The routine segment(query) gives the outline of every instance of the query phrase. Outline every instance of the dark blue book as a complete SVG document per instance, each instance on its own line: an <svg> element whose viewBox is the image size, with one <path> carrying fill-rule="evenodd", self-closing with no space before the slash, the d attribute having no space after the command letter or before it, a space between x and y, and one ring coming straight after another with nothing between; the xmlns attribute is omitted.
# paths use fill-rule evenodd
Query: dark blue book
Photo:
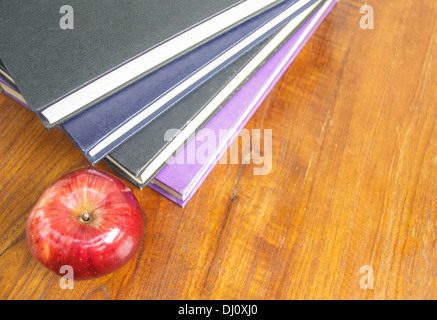
<svg viewBox="0 0 437 320"><path fill-rule="evenodd" d="M214 75L273 34L293 18L312 4L315 0L287 0L280 4L233 29L161 68L112 96L64 123L61 127L89 160L93 165L172 106Z"/></svg>

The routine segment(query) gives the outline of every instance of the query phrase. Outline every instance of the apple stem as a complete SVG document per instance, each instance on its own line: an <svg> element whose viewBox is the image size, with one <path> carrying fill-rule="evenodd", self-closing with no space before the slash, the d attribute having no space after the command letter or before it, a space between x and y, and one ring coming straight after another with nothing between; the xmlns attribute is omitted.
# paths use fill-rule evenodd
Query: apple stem
<svg viewBox="0 0 437 320"><path fill-rule="evenodd" d="M90 217L89 213L88 212L84 212L86 213L83 213L81 219L82 217L82 220L86 222L89 221Z"/></svg>

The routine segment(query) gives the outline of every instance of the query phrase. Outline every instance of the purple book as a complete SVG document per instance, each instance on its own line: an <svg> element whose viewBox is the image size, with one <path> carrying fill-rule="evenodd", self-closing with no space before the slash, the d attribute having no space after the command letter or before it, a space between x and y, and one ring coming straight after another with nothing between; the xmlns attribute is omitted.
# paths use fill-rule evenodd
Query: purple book
<svg viewBox="0 0 437 320"><path fill-rule="evenodd" d="M187 161L186 156L192 150L196 150L206 143L200 139L191 139L186 145L155 177L149 185L150 187L182 207L188 202L217 163L263 101L290 65L320 24L336 4L336 0L328 0L305 24L235 95L204 127L200 132L204 130L212 130L217 141L210 141L214 147L214 152L210 152L200 161ZM227 133L225 140L221 136L225 129Z"/></svg>

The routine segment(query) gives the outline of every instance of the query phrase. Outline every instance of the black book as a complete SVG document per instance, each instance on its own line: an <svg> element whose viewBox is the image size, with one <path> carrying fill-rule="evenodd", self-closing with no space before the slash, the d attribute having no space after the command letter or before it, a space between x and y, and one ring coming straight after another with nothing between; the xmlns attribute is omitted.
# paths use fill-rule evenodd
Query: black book
<svg viewBox="0 0 437 320"><path fill-rule="evenodd" d="M132 0L128 1L108 0L72 0L67 3L61 1L3 0L0 3L0 42L1 73L17 86L32 111L37 112L46 127L52 128L118 91L160 67L284 0Z"/></svg>
<svg viewBox="0 0 437 320"><path fill-rule="evenodd" d="M314 13L320 6L324 4L324 0L311 0L300 13L285 26L273 35L249 51L177 103L172 106L168 111L157 118L128 140L122 144L105 158L106 162L135 185L141 188L148 184L152 179L168 162L183 145L216 114L220 109L248 80Z"/></svg>

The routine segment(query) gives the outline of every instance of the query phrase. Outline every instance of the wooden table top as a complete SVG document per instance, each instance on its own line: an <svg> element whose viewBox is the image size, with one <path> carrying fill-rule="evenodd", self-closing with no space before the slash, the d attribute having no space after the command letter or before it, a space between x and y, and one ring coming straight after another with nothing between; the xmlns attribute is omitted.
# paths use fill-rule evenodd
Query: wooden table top
<svg viewBox="0 0 437 320"><path fill-rule="evenodd" d="M146 216L145 236L140 250L130 262L117 272L94 281L76 282L73 290L61 290L58 277L43 268L31 255L25 238L25 223L30 210L45 188L55 180L76 169L91 166L69 139L59 130L46 131L34 114L4 95L0 95L0 299L437 299L437 257L436 242L437 218L437 2L432 0L368 1L375 11L374 29L362 29L360 25L362 1L342 0L336 6L247 125L246 129L272 129L272 169L270 175L258 176L252 174L256 164L218 164L184 210L148 188L141 191L132 187ZM114 173L106 164L100 163L95 167Z"/></svg>

